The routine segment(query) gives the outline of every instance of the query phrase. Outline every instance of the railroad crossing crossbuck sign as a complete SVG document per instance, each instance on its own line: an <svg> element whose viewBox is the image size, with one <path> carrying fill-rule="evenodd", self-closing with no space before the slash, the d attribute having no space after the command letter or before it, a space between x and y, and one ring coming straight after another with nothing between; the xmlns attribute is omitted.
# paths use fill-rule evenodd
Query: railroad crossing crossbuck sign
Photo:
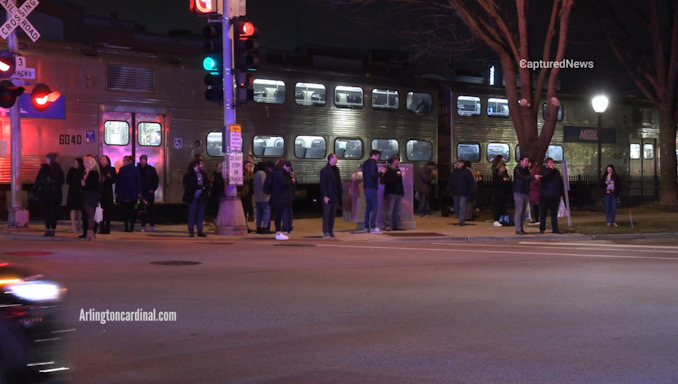
<svg viewBox="0 0 678 384"><path fill-rule="evenodd" d="M5 40L13 30L20 26L29 38L34 42L35 42L42 36L26 17L36 8L39 3L39 0L26 0L21 7L17 8L12 0L0 0L0 4L11 16L0 28L0 36Z"/></svg>

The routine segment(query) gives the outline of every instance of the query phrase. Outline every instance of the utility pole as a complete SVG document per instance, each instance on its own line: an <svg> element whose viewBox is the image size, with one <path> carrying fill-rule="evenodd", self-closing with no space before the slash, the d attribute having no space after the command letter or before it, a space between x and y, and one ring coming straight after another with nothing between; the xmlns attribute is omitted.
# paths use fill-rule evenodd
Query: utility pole
<svg viewBox="0 0 678 384"><path fill-rule="evenodd" d="M20 109L18 100L10 108L10 113L11 161L11 176L10 205L8 208L8 214L7 227L26 227L29 219L29 212L22 207L21 194L22 183L21 176L21 153L22 141L21 132ZM9 35L7 41L9 51L15 54L18 50L18 45L16 31L12 31ZM7 11L7 18L8 20L13 16Z"/></svg>
<svg viewBox="0 0 678 384"><path fill-rule="evenodd" d="M229 0L220 0L222 2L223 15L221 19L223 38L223 97L224 119L223 132L225 152L222 173L225 183L224 197L220 200L218 212L215 222L215 233L221 235L242 235L247 233L247 225L241 201L237 195L237 185L229 183L230 167L235 164L229 164L231 157L231 125L236 124L236 116L233 83L234 85L233 62L233 18L240 15L235 14ZM242 171L242 163L238 165Z"/></svg>

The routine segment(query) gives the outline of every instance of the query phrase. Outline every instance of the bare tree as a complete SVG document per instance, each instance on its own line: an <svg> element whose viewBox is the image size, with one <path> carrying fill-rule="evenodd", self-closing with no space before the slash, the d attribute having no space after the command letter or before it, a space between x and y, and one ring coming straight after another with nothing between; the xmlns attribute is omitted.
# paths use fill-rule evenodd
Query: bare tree
<svg viewBox="0 0 678 384"><path fill-rule="evenodd" d="M468 45L468 33L464 34L456 27L460 19L474 37L482 40L498 57L503 70L510 114L518 139L522 154L542 160L554 133L560 102L556 94L557 78L561 68L546 63L559 63L564 59L569 21L573 0L552 0L550 11L546 17L548 24L544 25L544 19L531 20L530 0L501 1L491 0L327 0L340 13L352 10L371 8L374 15L372 23L385 19L396 10L410 15L410 22L404 27L402 22L397 25L421 42L419 54L446 51L451 54L461 45ZM539 56L533 56L530 50L535 44L535 36L544 36ZM538 116L544 95L546 103L546 111L540 132L538 125ZM533 66L526 63L540 61L548 65ZM543 25L543 31L536 33L530 29ZM541 8L544 1L535 1Z"/></svg>
<svg viewBox="0 0 678 384"><path fill-rule="evenodd" d="M677 194L676 128L678 124L678 4L673 0L589 0L586 4L590 14L598 21L606 42L641 92L657 107L659 118L659 158L661 162L659 179L660 183L660 204L678 205Z"/></svg>

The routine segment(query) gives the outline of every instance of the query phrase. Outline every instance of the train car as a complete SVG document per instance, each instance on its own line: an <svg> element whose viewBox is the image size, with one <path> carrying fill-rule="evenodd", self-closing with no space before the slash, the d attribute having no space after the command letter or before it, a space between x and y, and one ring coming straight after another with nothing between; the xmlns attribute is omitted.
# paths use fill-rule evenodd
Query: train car
<svg viewBox="0 0 678 384"><path fill-rule="evenodd" d="M491 162L496 155L502 155L510 169L514 168L520 156L520 149L508 108L508 102L503 88L490 87L479 84L456 83L441 83L441 102L439 155L442 163L449 166L453 160L458 158L471 161L475 170L484 178L490 175ZM601 160L603 169L607 164L614 164L617 171L633 183L628 193L645 195L655 190L659 164L657 153L658 123L657 111L651 103L634 98L612 98L609 107L602 117L601 148ZM591 107L591 100L586 97L558 94L562 104L559 112L557 126L546 155L561 164L566 159L570 177L595 183L597 179L598 143L598 117ZM543 107L537 122L540 127L543 122Z"/></svg>
<svg viewBox="0 0 678 384"><path fill-rule="evenodd" d="M45 83L63 95L45 114L26 114L22 107L22 184L32 184L46 153L57 152L64 171L69 169L75 158L88 154L109 156L114 166L119 169L124 155L132 155L136 160L144 153L160 175L160 185L156 193L156 202L179 204L183 193L182 177L195 154L203 154L209 172L223 159L223 106L205 100L202 68L199 54L152 53L135 51L125 47L102 45L94 47L65 42L46 41L22 45L20 52L28 66L36 68L37 79L25 82L27 93L35 82ZM371 149L381 149L384 158L399 153L404 162L421 163L437 159L437 88L427 81L397 76L383 76L325 70L278 63L262 65L254 83L254 100L236 109L237 123L242 125L244 155L253 155L256 161L277 160L284 157L291 160L300 185L299 192L314 200L317 196L318 174L330 152L337 153L342 176L349 177L368 156ZM8 186L11 177L10 156L0 158L0 185ZM8 110L4 110L0 117L0 141L10 143ZM24 94L18 102L24 106L29 95Z"/></svg>

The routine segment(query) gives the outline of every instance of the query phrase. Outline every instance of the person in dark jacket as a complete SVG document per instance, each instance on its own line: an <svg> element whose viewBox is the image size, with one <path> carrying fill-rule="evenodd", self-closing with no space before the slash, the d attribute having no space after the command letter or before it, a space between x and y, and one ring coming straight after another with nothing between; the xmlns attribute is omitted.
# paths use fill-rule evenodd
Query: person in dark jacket
<svg viewBox="0 0 678 384"><path fill-rule="evenodd" d="M364 220L364 231L370 233L381 233L380 229L376 227L376 222L378 210L378 181L381 174L378 170L377 162L380 158L381 154L380 150L370 150L370 158L365 161L361 167L363 178L363 186L366 204Z"/></svg>
<svg viewBox="0 0 678 384"><path fill-rule="evenodd" d="M84 234L79 237L84 238L90 241L95 239L95 223L94 216L95 210L99 202L99 191L100 175L99 168L95 160L90 154L84 157L84 163L85 173L81 181L83 192L83 205L84 209L83 222L83 230Z"/></svg>
<svg viewBox="0 0 678 384"><path fill-rule="evenodd" d="M336 165L338 160L337 154L331 153L328 157L328 163L321 169L319 178L322 203L323 207L323 238L335 238L333 231L336 213L339 204L342 200L343 194L343 188L339 169Z"/></svg>
<svg viewBox="0 0 678 384"><path fill-rule="evenodd" d="M150 224L149 231L154 232L155 214L154 202L155 196L155 192L159 185L159 177L156 168L148 164L148 159L146 154L139 156L139 162L137 167L140 177L141 182L142 198L144 199L145 209L139 216L142 232L146 232L146 223Z"/></svg>
<svg viewBox="0 0 678 384"><path fill-rule="evenodd" d="M58 216L58 210L63 198L62 186L64 185L65 179L63 171L59 163L56 161L57 153L48 153L45 158L45 163L42 164L35 181L35 185L39 192L40 203L45 219L45 226L46 230L43 236L55 236L55 232Z"/></svg>
<svg viewBox="0 0 678 384"><path fill-rule="evenodd" d="M429 204L429 196L431 192L431 184L435 179L435 173L434 169L436 164L432 161L428 161L426 165L418 169L413 178L413 182L414 186L416 199L418 200L419 204L417 212L420 217L431 215L431 210Z"/></svg>
<svg viewBox="0 0 678 384"><path fill-rule="evenodd" d="M72 232L76 234L80 232L79 224L81 224L83 207L83 195L81 183L83 176L85 172L82 158L79 157L74 160L73 165L68 171L66 175L66 183L68 186L66 205L70 215L71 227Z"/></svg>
<svg viewBox="0 0 678 384"><path fill-rule="evenodd" d="M214 210L215 214L219 215L218 214L221 199L225 196L225 183L222 174L223 162L219 162L216 167L212 174L211 181L211 188L210 197L209 208Z"/></svg>
<svg viewBox="0 0 678 384"><path fill-rule="evenodd" d="M507 211L507 198L512 194L512 184L510 176L508 174L505 164L501 163L497 168L493 168L492 180L493 184L493 211L494 227L500 227L504 225L500 221L500 216L505 215Z"/></svg>
<svg viewBox="0 0 678 384"><path fill-rule="evenodd" d="M602 176L601 181L606 219L606 225L617 227L616 218L616 210L617 200L620 194L621 188L621 177L617 174L613 165L609 164L606 168L606 173Z"/></svg>
<svg viewBox="0 0 678 384"><path fill-rule="evenodd" d="M273 208L275 219L275 228L276 232L275 237L276 240L287 240L290 238L282 232L285 227L289 225L289 211L291 210L293 199L293 189L296 183L296 180L291 171L291 163L286 160L282 160L277 163L272 175L272 191L270 199L270 204Z"/></svg>
<svg viewBox="0 0 678 384"><path fill-rule="evenodd" d="M543 234L545 230L545 223L547 211L550 211L551 217L551 227L553 233L560 234L558 223L558 211L560 202L564 195L564 191L562 179L560 172L554 166L554 160L548 157L545 161L545 167L540 170L542 177L540 181L540 212L539 223L540 233Z"/></svg>
<svg viewBox="0 0 678 384"><path fill-rule="evenodd" d="M400 212L402 199L404 195L404 189L401 169L398 167L400 160L398 155L392 155L388 161L389 164L386 168L381 181L384 185L384 193L386 208L384 212L384 225L386 231L397 230L403 230Z"/></svg>
<svg viewBox="0 0 678 384"><path fill-rule="evenodd" d="M515 207L515 212L514 216L515 224L515 230L517 235L522 235L526 234L523 228L525 213L529 203L530 181L541 178L541 174L531 175L528 167L530 161L527 156L521 156L520 161L514 169L513 184L513 192Z"/></svg>
<svg viewBox="0 0 678 384"><path fill-rule="evenodd" d="M470 198L471 200L475 192L475 179L473 174L466 168L465 161L460 159L456 164L456 168L451 173L448 179L448 191L449 195L453 196L454 202L454 208L458 216L458 225L461 226L467 225L465 224L467 213L467 204Z"/></svg>
<svg viewBox="0 0 678 384"><path fill-rule="evenodd" d="M110 225L114 201L113 184L115 184L117 179L117 174L115 169L111 164L110 158L106 155L102 155L100 158L101 171L101 190L100 201L103 212L103 218L99 233L102 234L110 234Z"/></svg>
<svg viewBox="0 0 678 384"><path fill-rule="evenodd" d="M207 175L204 171L204 161L194 159L191 163L191 170L186 173L183 178L183 184L184 190L183 201L188 204L188 227L189 237L194 237L194 231L197 226L197 237L207 237L203 230L204 215L208 198L208 191L210 187L209 183L209 179Z"/></svg>
<svg viewBox="0 0 678 384"><path fill-rule="evenodd" d="M136 219L135 208L135 203L142 195L140 175L133 163L135 159L131 156L123 156L123 165L119 171L115 190L116 200L120 205L123 211L124 232L133 232Z"/></svg>

